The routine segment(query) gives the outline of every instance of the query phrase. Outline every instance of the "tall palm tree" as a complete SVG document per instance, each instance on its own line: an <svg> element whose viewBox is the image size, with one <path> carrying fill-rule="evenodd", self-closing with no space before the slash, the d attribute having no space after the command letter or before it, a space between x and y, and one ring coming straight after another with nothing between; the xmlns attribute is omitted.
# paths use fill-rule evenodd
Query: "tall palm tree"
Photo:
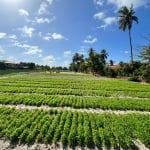
<svg viewBox="0 0 150 150"><path fill-rule="evenodd" d="M102 49L100 55L101 62L102 62L104 66L106 64L106 60L108 56L108 54L106 50L104 49Z"/></svg>
<svg viewBox="0 0 150 150"><path fill-rule="evenodd" d="M119 29L123 30L124 32L127 28L129 32L130 45L131 53L131 63L133 63L133 54L132 45L131 34L131 30L133 22L134 20L137 24L138 22L138 17L133 15L135 14L135 12L133 8L133 6L132 4L130 8L129 8L125 6L124 6L118 11L119 15Z"/></svg>
<svg viewBox="0 0 150 150"><path fill-rule="evenodd" d="M96 53L94 49L92 48L90 48L89 52L88 65L92 73L94 74L95 70L94 68L95 64L95 59Z"/></svg>
<svg viewBox="0 0 150 150"><path fill-rule="evenodd" d="M114 65L114 61L111 59L109 62L111 67L112 66Z"/></svg>

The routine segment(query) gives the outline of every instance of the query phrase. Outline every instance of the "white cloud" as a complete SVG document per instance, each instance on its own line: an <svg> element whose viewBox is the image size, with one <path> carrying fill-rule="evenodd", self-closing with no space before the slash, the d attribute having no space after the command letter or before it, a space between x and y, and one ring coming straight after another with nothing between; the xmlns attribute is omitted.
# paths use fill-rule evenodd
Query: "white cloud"
<svg viewBox="0 0 150 150"><path fill-rule="evenodd" d="M13 34L14 35L10 35L7 37L13 40L16 40L17 38L17 36Z"/></svg>
<svg viewBox="0 0 150 150"><path fill-rule="evenodd" d="M38 9L38 14L42 15L43 14L48 13L47 9L50 4L51 6L54 0L46 0L46 1L41 3L40 6L39 11Z"/></svg>
<svg viewBox="0 0 150 150"><path fill-rule="evenodd" d="M7 34L3 32L0 32L0 39L6 38Z"/></svg>
<svg viewBox="0 0 150 150"><path fill-rule="evenodd" d="M13 46L15 46L21 48L25 48L29 45L25 44L23 44L19 43L16 39L16 42L15 40Z"/></svg>
<svg viewBox="0 0 150 150"><path fill-rule="evenodd" d="M54 0L45 0L51 5L52 4Z"/></svg>
<svg viewBox="0 0 150 150"><path fill-rule="evenodd" d="M40 56L42 52L42 51L38 46L34 46L26 44L22 44L17 41L15 41L14 46L25 49L27 51L23 54L32 55L36 55Z"/></svg>
<svg viewBox="0 0 150 150"><path fill-rule="evenodd" d="M106 27L111 25L116 22L117 22L117 18L115 17L107 17L103 19L104 24L100 26L102 27L100 28L106 28Z"/></svg>
<svg viewBox="0 0 150 150"><path fill-rule="evenodd" d="M52 39L51 34L52 33L48 33L44 36L43 37L44 40L48 40Z"/></svg>
<svg viewBox="0 0 150 150"><path fill-rule="evenodd" d="M116 22L117 20L117 18L115 17L107 17L104 12L99 12L97 13L93 16L95 20L96 19L101 21L104 23L99 27L101 28L105 28L110 25Z"/></svg>
<svg viewBox="0 0 150 150"><path fill-rule="evenodd" d="M1 46L0 48L0 53L2 56L5 52L5 51Z"/></svg>
<svg viewBox="0 0 150 150"><path fill-rule="evenodd" d="M49 40L52 38L49 36L44 36L43 39L48 41Z"/></svg>
<svg viewBox="0 0 150 150"><path fill-rule="evenodd" d="M24 26L23 28L19 28L19 30L23 33L23 37L24 36L32 37L33 35L33 31L34 33L35 29L31 27Z"/></svg>
<svg viewBox="0 0 150 150"><path fill-rule="evenodd" d="M64 39L64 36L58 33L54 33L51 35L53 39L58 40Z"/></svg>
<svg viewBox="0 0 150 150"><path fill-rule="evenodd" d="M22 16L26 16L24 17L29 16L28 10L27 12L25 9L19 9L19 15Z"/></svg>
<svg viewBox="0 0 150 150"><path fill-rule="evenodd" d="M50 20L47 18L40 18L36 17L35 19L36 23L42 24L45 23L50 23Z"/></svg>
<svg viewBox="0 0 150 150"><path fill-rule="evenodd" d="M49 19L50 18L37 17L35 17L35 21L34 19L33 24L34 22L40 24L49 23L53 22L56 18L54 15L53 17Z"/></svg>
<svg viewBox="0 0 150 150"><path fill-rule="evenodd" d="M43 51L37 46L29 46L26 50L25 54L30 55L34 55L39 54Z"/></svg>
<svg viewBox="0 0 150 150"><path fill-rule="evenodd" d="M50 55L49 56L43 57L42 60L45 66L46 65L53 65L55 63L56 59L55 60L54 56Z"/></svg>
<svg viewBox="0 0 150 150"><path fill-rule="evenodd" d="M42 32L40 32L38 33L39 37L42 37Z"/></svg>
<svg viewBox="0 0 150 150"><path fill-rule="evenodd" d="M67 57L71 56L71 54L72 54L70 50L66 51L64 51L64 56Z"/></svg>
<svg viewBox="0 0 150 150"><path fill-rule="evenodd" d="M101 20L105 17L105 13L104 12L100 12L93 15L95 16L92 16L96 19Z"/></svg>
<svg viewBox="0 0 150 150"><path fill-rule="evenodd" d="M40 7L38 11L39 14L42 15L40 14L45 14L47 11L48 4L44 2L43 1L40 5Z"/></svg>
<svg viewBox="0 0 150 150"><path fill-rule="evenodd" d="M126 50L126 51L123 52L126 54L128 54L130 52Z"/></svg>
<svg viewBox="0 0 150 150"><path fill-rule="evenodd" d="M104 0L94 0L94 3L99 6L103 6L104 2Z"/></svg>
<svg viewBox="0 0 150 150"><path fill-rule="evenodd" d="M143 6L146 6L149 2L149 0L108 0L108 3L111 4L115 5L118 9L119 8L123 6L127 6L130 7L132 3L134 5L134 9L135 8Z"/></svg>
<svg viewBox="0 0 150 150"><path fill-rule="evenodd" d="M95 38L90 35L89 34L83 42L85 43L92 44L96 42L97 42L97 38Z"/></svg>
<svg viewBox="0 0 150 150"><path fill-rule="evenodd" d="M55 60L54 56L50 55L45 57L44 56L43 60L49 62L54 62Z"/></svg>
<svg viewBox="0 0 150 150"><path fill-rule="evenodd" d="M104 19L105 15L104 12L101 12L94 14L93 18L94 16L94 20L95 19L101 20Z"/></svg>
<svg viewBox="0 0 150 150"><path fill-rule="evenodd" d="M4 39L15 40L17 39L17 36L13 34L11 35L7 35L7 33L0 32L0 39Z"/></svg>
<svg viewBox="0 0 150 150"><path fill-rule="evenodd" d="M52 33L47 33L46 36L43 37L44 40L51 40L49 39L59 40L66 39L67 40L62 34L58 33L53 32L55 33L50 34Z"/></svg>

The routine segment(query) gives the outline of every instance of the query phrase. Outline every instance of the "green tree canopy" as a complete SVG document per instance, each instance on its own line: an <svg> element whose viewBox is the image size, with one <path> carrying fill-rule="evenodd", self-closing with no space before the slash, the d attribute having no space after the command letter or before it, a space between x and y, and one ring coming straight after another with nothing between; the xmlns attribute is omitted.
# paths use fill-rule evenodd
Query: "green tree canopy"
<svg viewBox="0 0 150 150"><path fill-rule="evenodd" d="M143 61L146 61L150 63L150 45L146 46L143 46L141 49L141 53L140 51L139 57L142 58Z"/></svg>

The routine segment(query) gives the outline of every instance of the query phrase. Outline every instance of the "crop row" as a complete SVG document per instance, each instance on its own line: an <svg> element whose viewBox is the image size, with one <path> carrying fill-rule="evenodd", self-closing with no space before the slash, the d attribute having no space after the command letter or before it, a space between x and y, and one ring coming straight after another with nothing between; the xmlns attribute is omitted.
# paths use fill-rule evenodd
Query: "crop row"
<svg viewBox="0 0 150 150"><path fill-rule="evenodd" d="M150 86L138 83L124 81L116 80L89 80L91 81L85 80L77 80L63 79L43 78L45 79L39 78L9 78L5 79L1 79L0 86L20 87L25 87L44 88L48 88L71 89L75 89L88 90L86 89L93 90L97 90L116 91L124 91L145 92L149 92L150 90Z"/></svg>
<svg viewBox="0 0 150 150"><path fill-rule="evenodd" d="M27 143L32 143L36 142L41 143L50 143L54 142L55 143L60 142L64 145L77 146L77 145L84 146L93 147L95 146L100 147L104 146L109 147L120 148L120 147L129 149L134 147L134 140L138 139L148 147L150 148L150 127L149 129L150 121L150 115L132 114L123 115L107 114L103 114L99 115L97 114L76 112L66 111L56 111L48 110L50 111L39 110L35 110L31 111L27 110L18 110L4 107L0 107L0 137L4 137L16 142Z"/></svg>
<svg viewBox="0 0 150 150"><path fill-rule="evenodd" d="M34 105L36 106L47 105L51 107L64 107L83 108L99 108L103 109L122 110L141 110L150 111L150 100L135 99L123 98L111 98L89 97L71 96L59 96L55 95L51 96L49 95L31 94L1 94L0 97L0 104L17 104Z"/></svg>
<svg viewBox="0 0 150 150"><path fill-rule="evenodd" d="M124 97L128 96L132 97L149 98L150 96L150 92L146 92L126 91L111 91L103 89L97 90L91 90L85 89L87 90L78 89L74 89L52 88L48 88L32 87L21 87L5 86L0 86L0 92L5 93L37 93L41 94L56 95L68 95L85 96L97 96L114 97L118 97L122 96Z"/></svg>

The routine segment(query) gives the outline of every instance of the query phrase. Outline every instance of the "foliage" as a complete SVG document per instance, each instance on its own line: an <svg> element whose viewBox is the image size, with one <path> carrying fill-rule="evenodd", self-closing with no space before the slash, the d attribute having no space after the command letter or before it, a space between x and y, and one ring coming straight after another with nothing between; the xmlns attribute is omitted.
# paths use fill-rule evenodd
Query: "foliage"
<svg viewBox="0 0 150 150"><path fill-rule="evenodd" d="M130 45L131 51L131 64L133 61L133 56L132 47L131 34L131 30L133 22L134 20L137 24L138 22L138 17L134 15L135 13L134 8L133 10L133 6L132 4L130 8L128 8L125 6L124 6L118 11L119 15L119 29L123 30L124 32L127 28L129 32Z"/></svg>
<svg viewBox="0 0 150 150"><path fill-rule="evenodd" d="M28 77L28 78L21 77L23 78L5 78L1 79L0 86L0 104L12 104L16 105L17 104L32 105L39 106L44 105L52 107L63 107L68 106L66 107L81 108L97 108L105 109L128 110L145 110L150 111L150 102L148 99L150 96L150 86L148 85L142 84L119 80L110 79L104 80L98 80L93 78L89 80L89 78L83 79L83 77L79 78L73 76L64 80L58 73L57 76L50 78L49 74L47 78ZM146 98L143 102L143 98Z"/></svg>
<svg viewBox="0 0 150 150"><path fill-rule="evenodd" d="M142 60L150 63L150 45L146 46L141 47L141 52L140 50L139 56Z"/></svg>
<svg viewBox="0 0 150 150"><path fill-rule="evenodd" d="M102 149L104 146L108 149L112 148L117 149L135 149L134 140L138 139L150 149L150 144L149 142L150 136L149 132L150 116L149 114L132 113L126 114L102 113L98 114L93 112L76 112L75 109L78 108L86 108L92 110L98 109L99 108L105 110L127 110L150 111L150 103L149 99L150 95L150 86L147 84L142 84L120 80L109 79L105 80L95 78L88 75L66 75L65 77L60 74L51 75L42 73L38 76L39 74L30 74L26 76L16 77L1 78L0 87L0 104L8 104L15 105L20 104L24 105L37 106L64 107L70 107L75 108L73 111L68 110L50 109L18 109L1 106L0 109L0 138L5 138L11 140L11 142L18 142L19 144L24 143L31 144L35 142L48 144L55 143L61 143L65 146L69 146L74 148L77 146L84 146L90 148Z"/></svg>
<svg viewBox="0 0 150 150"><path fill-rule="evenodd" d="M145 81L149 83L150 83L150 64L148 64L145 66L145 70L143 72L143 76L142 76L144 80Z"/></svg>
<svg viewBox="0 0 150 150"><path fill-rule="evenodd" d="M0 61L0 70L5 70L6 68L6 67L5 63Z"/></svg>
<svg viewBox="0 0 150 150"><path fill-rule="evenodd" d="M101 149L104 146L108 148L113 147L116 149L122 148L127 149L133 149L135 148L133 140L138 139L142 141L150 149L150 144L149 142L150 136L149 132L150 116L143 114L134 114L118 115L105 113L99 114L65 111L55 111L51 110L47 111L41 110L31 110L33 111L25 110L19 110L10 108L0 107L0 138L6 137L12 141L23 143L31 143L36 141L44 143L50 143L55 139L55 143L60 142L64 145L69 145L73 147L78 145L83 146L83 145L89 147L96 146Z"/></svg>
<svg viewBox="0 0 150 150"><path fill-rule="evenodd" d="M117 76L117 71L116 70L109 67L106 67L105 69L105 73L107 77L116 78Z"/></svg>
<svg viewBox="0 0 150 150"><path fill-rule="evenodd" d="M89 50L89 56L88 61L89 59L89 65L91 69L91 71L94 75L95 74L105 75L104 69L106 64L106 61L108 54L105 49L102 49L100 53L101 54L96 53L92 48Z"/></svg>
<svg viewBox="0 0 150 150"><path fill-rule="evenodd" d="M95 75L96 74L105 75L104 69L106 64L106 61L108 54L105 49L102 49L100 53L101 54L97 53L96 52L92 47L89 51L89 55L88 58L83 59L84 57L84 56L77 53L76 52L72 58L72 62L69 67L71 71L80 72L90 72Z"/></svg>
<svg viewBox="0 0 150 150"><path fill-rule="evenodd" d="M75 53L73 57L72 58L72 63L70 65L70 69L71 71L80 72L81 70L81 65L84 61L83 57L85 56L78 54L80 53Z"/></svg>
<svg viewBox="0 0 150 150"><path fill-rule="evenodd" d="M141 81L138 76L133 76L131 77L130 78L129 76L128 81L141 82Z"/></svg>
<svg viewBox="0 0 150 150"><path fill-rule="evenodd" d="M139 77L142 76L142 72L144 68L142 68L144 64L138 61L133 61L135 62L129 63L131 64L122 62L119 63L120 66L121 67L116 70L117 76L122 77L130 77L134 76L132 77L137 76Z"/></svg>

